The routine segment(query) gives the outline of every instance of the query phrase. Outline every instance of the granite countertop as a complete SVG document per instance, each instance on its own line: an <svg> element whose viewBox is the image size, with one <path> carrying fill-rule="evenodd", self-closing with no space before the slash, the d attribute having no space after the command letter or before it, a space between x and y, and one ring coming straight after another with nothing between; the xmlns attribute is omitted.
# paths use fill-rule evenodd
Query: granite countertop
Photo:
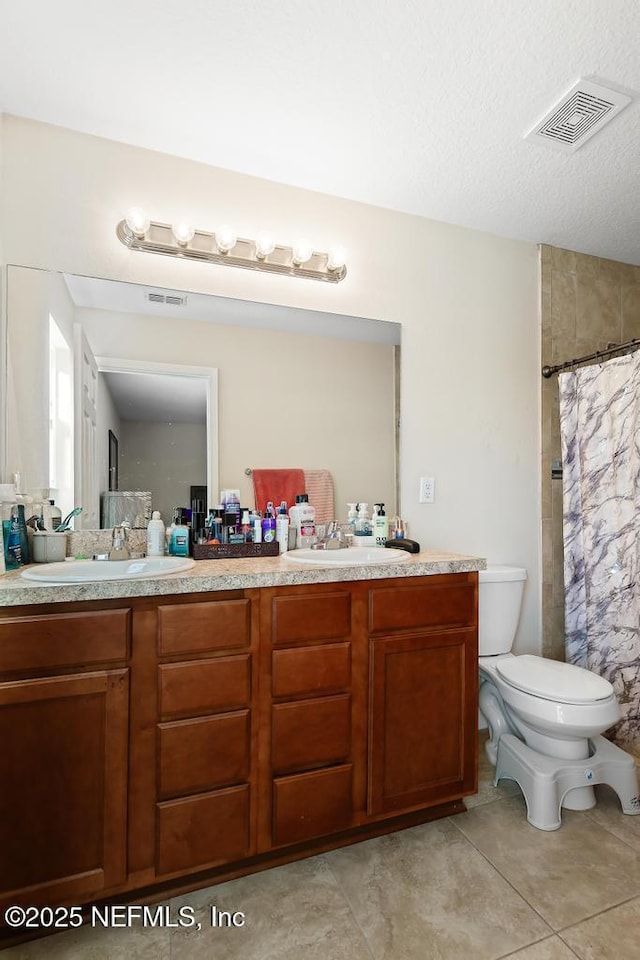
<svg viewBox="0 0 640 960"><path fill-rule="evenodd" d="M486 568L486 561L482 558L444 552L420 551L405 562L366 566L303 565L286 557L273 557L200 561L190 570L165 577L136 580L107 581L78 584L59 584L45 585L22 578L18 570L0 576L0 608L31 604L173 595L277 586L292 586L301 584L402 578L428 575L471 572Z"/></svg>

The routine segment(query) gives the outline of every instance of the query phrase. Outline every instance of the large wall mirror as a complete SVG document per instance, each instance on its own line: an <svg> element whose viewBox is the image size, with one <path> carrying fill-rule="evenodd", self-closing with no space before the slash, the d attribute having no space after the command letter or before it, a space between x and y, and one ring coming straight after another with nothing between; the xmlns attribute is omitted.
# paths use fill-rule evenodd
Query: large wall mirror
<svg viewBox="0 0 640 960"><path fill-rule="evenodd" d="M39 497L50 490L63 511L84 507L75 529L99 527L106 494L145 490L168 523L174 506L188 506L193 488L206 488L207 507L218 502L220 488L240 488L242 505L253 506L252 468L328 469L333 477L337 518L345 519L348 501L384 502L390 514L397 511L400 328L397 324L44 271L13 265L7 267L6 398L5 482L19 472L23 492Z"/></svg>

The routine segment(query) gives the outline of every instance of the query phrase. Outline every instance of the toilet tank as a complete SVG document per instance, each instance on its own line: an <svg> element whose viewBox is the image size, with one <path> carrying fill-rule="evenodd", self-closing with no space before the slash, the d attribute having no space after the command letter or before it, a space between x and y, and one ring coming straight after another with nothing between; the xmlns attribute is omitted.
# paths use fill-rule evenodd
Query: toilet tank
<svg viewBox="0 0 640 960"><path fill-rule="evenodd" d="M524 586L527 575L525 568L503 565L488 565L486 570L479 570L478 630L479 648L479 656L489 656L507 653L511 651L519 619Z"/></svg>

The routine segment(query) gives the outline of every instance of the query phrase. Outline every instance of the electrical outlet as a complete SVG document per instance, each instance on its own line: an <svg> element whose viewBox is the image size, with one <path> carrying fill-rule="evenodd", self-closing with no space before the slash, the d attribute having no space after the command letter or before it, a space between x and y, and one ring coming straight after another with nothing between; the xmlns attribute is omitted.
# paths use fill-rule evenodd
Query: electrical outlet
<svg viewBox="0 0 640 960"><path fill-rule="evenodd" d="M435 481L433 477L420 477L419 496L419 503L434 503L434 495Z"/></svg>

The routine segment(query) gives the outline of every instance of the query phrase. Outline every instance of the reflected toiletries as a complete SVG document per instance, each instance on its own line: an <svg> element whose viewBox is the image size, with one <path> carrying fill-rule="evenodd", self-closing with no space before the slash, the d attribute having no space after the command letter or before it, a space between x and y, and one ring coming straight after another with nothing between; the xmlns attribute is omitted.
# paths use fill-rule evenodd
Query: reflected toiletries
<svg viewBox="0 0 640 960"><path fill-rule="evenodd" d="M169 554L172 556L189 556L189 527L183 522L182 517L185 511L179 508L174 511L174 520L170 528L169 543Z"/></svg>
<svg viewBox="0 0 640 960"><path fill-rule="evenodd" d="M276 516L273 503L269 501L266 507L265 515L262 519L261 523L262 531L262 540L266 543L274 542L276 538Z"/></svg>
<svg viewBox="0 0 640 960"><path fill-rule="evenodd" d="M159 511L153 511L152 518L148 523L146 537L146 555L149 557L155 557L164 556L165 550L165 526Z"/></svg>
<svg viewBox="0 0 640 960"><path fill-rule="evenodd" d="M290 509L289 513L291 525L296 529L296 547L298 548L310 546L316 540L315 517L315 508L309 503L307 494L296 495L296 505Z"/></svg>
<svg viewBox="0 0 640 960"><path fill-rule="evenodd" d="M276 518L276 539L279 545L279 554L281 555L288 551L289 527L290 521L287 512L287 505L284 500L279 508Z"/></svg>

